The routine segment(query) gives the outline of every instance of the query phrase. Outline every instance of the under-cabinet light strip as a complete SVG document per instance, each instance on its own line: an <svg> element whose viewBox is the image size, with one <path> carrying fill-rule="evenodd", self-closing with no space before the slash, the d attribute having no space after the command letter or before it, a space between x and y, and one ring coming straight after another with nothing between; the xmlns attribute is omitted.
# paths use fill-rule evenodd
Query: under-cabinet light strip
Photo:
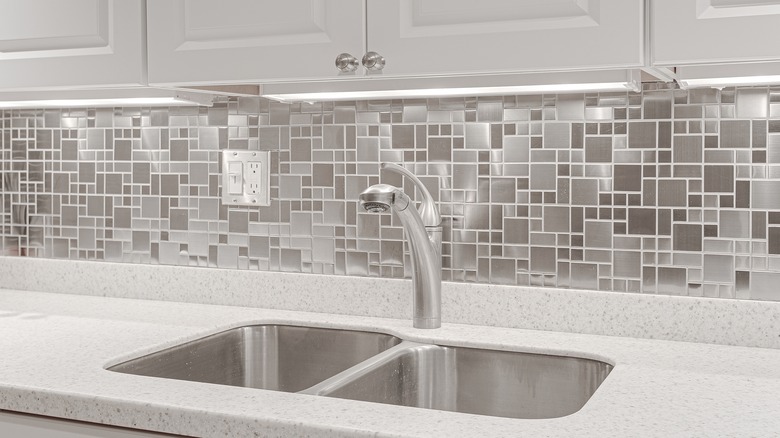
<svg viewBox="0 0 780 438"><path fill-rule="evenodd" d="M749 63L742 63L707 65L680 66L676 70L678 83L682 89L703 88L719 88L739 86L763 86L780 84L780 62L761 62Z"/></svg>
<svg viewBox="0 0 780 438"><path fill-rule="evenodd" d="M722 88L732 86L770 85L776 84L780 84L780 75L764 75L761 76L727 77L704 78L688 79L683 79L679 81L681 88L685 89L700 88Z"/></svg>
<svg viewBox="0 0 780 438"><path fill-rule="evenodd" d="M408 78L385 77L377 75L360 78L337 79L326 81L316 81L288 83L269 83L262 86L262 95L266 98L283 102L387 99L441 97L486 96L525 94L619 91L639 91L641 84L641 73L637 70L605 70L597 71L504 74L487 75L412 77Z"/></svg>
<svg viewBox="0 0 780 438"><path fill-rule="evenodd" d="M127 98L105 99L63 99L41 100L0 101L0 109L44 108L96 107L148 106L188 106L197 105L197 103L192 101L170 97L154 97L152 98Z"/></svg>
<svg viewBox="0 0 780 438"><path fill-rule="evenodd" d="M373 99L443 97L503 95L518 94L551 93L580 92L607 91L620 91L635 90L634 84L616 82L614 83L561 84L530 85L491 87L441 88L357 91L264 94L265 98L282 102L317 101L359 100Z"/></svg>
<svg viewBox="0 0 780 438"><path fill-rule="evenodd" d="M131 89L75 90L33 91L25 92L0 92L0 109L21 109L89 107L155 106L184 106L203 105L210 106L216 97L212 94L175 90L170 90L147 87L140 87Z"/></svg>

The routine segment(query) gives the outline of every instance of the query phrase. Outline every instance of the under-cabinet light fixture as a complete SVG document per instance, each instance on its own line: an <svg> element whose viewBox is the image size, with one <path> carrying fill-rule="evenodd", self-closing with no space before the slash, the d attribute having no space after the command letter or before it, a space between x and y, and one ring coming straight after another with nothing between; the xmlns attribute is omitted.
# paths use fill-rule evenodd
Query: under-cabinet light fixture
<svg viewBox="0 0 780 438"><path fill-rule="evenodd" d="M767 85L780 84L780 75L764 75L760 76L725 77L689 79L679 79L680 87L684 89L703 88L721 88L733 86L748 86Z"/></svg>
<svg viewBox="0 0 780 438"><path fill-rule="evenodd" d="M719 88L739 86L780 85L780 63L774 62L763 62L759 63L709 65L677 67L677 80L682 89L707 88Z"/></svg>
<svg viewBox="0 0 780 438"><path fill-rule="evenodd" d="M262 90L263 97L281 102L356 100L383 99L422 98L527 94L623 91L639 91L641 87L640 71L615 70L605 71L517 74L508 75L407 78L385 78L377 76L364 79L338 80L327 82L273 83L263 85Z"/></svg>
<svg viewBox="0 0 780 438"><path fill-rule="evenodd" d="M30 109L53 108L97 107L119 107L126 106L135 107L158 106L211 106L215 98L212 94L150 88L131 89L72 90L52 91L8 92L0 93L0 109Z"/></svg>

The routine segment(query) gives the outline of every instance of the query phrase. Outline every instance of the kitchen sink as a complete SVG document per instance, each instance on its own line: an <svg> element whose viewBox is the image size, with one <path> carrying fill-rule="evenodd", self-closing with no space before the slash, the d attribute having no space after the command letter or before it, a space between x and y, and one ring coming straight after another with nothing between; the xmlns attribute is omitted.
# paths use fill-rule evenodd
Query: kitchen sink
<svg viewBox="0 0 780 438"><path fill-rule="evenodd" d="M404 406L513 418L533 419L562 417L579 411L610 373L612 366L603 362L584 358L425 344L407 341L382 333L283 325L256 325L237 328L199 339L110 367L110 371L139 375L290 392Z"/></svg>
<svg viewBox="0 0 780 438"><path fill-rule="evenodd" d="M420 344L406 342L350 370L346 373L307 391L318 395L364 401L476 414L525 419L552 418L569 415L581 409L608 375L613 366L603 362L581 358Z"/></svg>
<svg viewBox="0 0 780 438"><path fill-rule="evenodd" d="M345 370L401 342L398 338L385 334L369 332L280 325L256 325L237 328L199 339L110 367L110 371L139 375L290 392L298 392Z"/></svg>

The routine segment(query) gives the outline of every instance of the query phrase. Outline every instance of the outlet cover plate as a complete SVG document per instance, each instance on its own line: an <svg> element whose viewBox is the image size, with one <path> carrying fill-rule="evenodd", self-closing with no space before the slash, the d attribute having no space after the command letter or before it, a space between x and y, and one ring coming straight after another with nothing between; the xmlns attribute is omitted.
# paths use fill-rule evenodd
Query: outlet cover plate
<svg viewBox="0 0 780 438"><path fill-rule="evenodd" d="M222 150L222 175L222 205L270 206L270 151Z"/></svg>

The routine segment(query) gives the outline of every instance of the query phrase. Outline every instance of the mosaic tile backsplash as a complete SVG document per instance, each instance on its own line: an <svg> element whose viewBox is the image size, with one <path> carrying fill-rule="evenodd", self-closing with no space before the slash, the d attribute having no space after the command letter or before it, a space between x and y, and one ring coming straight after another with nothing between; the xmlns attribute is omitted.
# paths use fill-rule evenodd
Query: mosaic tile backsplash
<svg viewBox="0 0 780 438"><path fill-rule="evenodd" d="M378 182L402 186L412 197L413 185L395 174L378 170L380 162L400 163L420 176L438 201L444 218L443 278L450 281L547 286L644 293L769 300L780 300L780 92L776 87L683 91L664 84L646 84L644 92L301 104L286 105L257 98L232 98L213 107L34 110L0 111L2 192L0 198L1 253L37 257L385 277L409 277L402 229L395 217L357 212L358 193ZM220 205L220 149L272 150L271 207L229 207Z"/></svg>

